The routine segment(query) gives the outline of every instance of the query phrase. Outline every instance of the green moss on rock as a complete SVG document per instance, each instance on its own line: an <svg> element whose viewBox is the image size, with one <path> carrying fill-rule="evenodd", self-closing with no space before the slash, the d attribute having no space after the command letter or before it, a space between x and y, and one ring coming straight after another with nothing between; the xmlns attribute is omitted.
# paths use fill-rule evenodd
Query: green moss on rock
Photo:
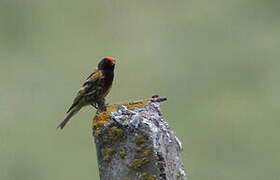
<svg viewBox="0 0 280 180"><path fill-rule="evenodd" d="M140 159L134 159L133 162L132 162L127 166L130 168L135 169L133 170L138 170L144 165L148 163L150 161L145 157L144 157Z"/></svg>
<svg viewBox="0 0 280 180"><path fill-rule="evenodd" d="M114 149L110 147L106 147L105 150L105 154L103 160L107 162L108 162L112 159L112 155L116 152L115 151Z"/></svg>
<svg viewBox="0 0 280 180"><path fill-rule="evenodd" d="M136 146L135 148L136 152L139 152L137 153L142 152L143 148L140 146Z"/></svg>
<svg viewBox="0 0 280 180"><path fill-rule="evenodd" d="M143 152L143 156L148 156L152 154L152 150L148 149Z"/></svg>
<svg viewBox="0 0 280 180"><path fill-rule="evenodd" d="M155 175L150 175L148 179L149 180L156 180L157 176Z"/></svg>
<svg viewBox="0 0 280 180"><path fill-rule="evenodd" d="M122 129L115 126L114 126L110 128L108 134L108 135L112 140L116 140L122 136L123 134L123 130Z"/></svg>
<svg viewBox="0 0 280 180"><path fill-rule="evenodd" d="M120 156L123 160L126 156L126 153L122 151L120 152L119 153Z"/></svg>
<svg viewBox="0 0 280 180"><path fill-rule="evenodd" d="M140 176L140 180L147 180L148 178L148 177L147 173L142 173Z"/></svg>
<svg viewBox="0 0 280 180"><path fill-rule="evenodd" d="M140 180L156 180L156 175L150 175L150 176L146 173L145 172L140 175Z"/></svg>

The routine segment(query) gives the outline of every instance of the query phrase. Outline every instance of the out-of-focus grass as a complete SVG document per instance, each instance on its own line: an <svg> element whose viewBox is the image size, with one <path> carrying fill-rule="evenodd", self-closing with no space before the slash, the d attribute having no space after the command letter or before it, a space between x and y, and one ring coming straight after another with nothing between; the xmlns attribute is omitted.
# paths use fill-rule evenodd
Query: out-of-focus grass
<svg viewBox="0 0 280 180"><path fill-rule="evenodd" d="M63 118L77 89L103 56L112 56L117 57L116 77L112 91L107 98L108 102L146 98L155 93L168 96L168 101L161 104L164 116L183 143L184 147L183 156L186 170L190 179L196 180L211 179L244 180L279 179L280 146L278 142L280 121L278 117L280 84L280 59L279 46L280 42L279 3L275 1L241 0L230 2L215 0L210 2L204 0L172 1L118 1L70 1L0 0L0 160L0 178L13 180L22 179L98 179L98 170L94 146L92 141L90 123L95 111L90 107L84 108L61 133L54 129Z"/></svg>

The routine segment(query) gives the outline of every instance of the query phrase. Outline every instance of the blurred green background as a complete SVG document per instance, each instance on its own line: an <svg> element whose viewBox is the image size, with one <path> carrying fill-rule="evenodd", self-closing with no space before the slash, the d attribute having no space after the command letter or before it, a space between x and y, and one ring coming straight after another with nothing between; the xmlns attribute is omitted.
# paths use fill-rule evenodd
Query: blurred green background
<svg viewBox="0 0 280 180"><path fill-rule="evenodd" d="M56 126L64 118L65 112L70 105L77 90L103 56L112 56L117 58L114 86L106 101L111 102L147 98L156 93L167 96L169 101L162 103L162 113L184 145L183 157L185 169L190 180L264 180L279 180L280 150L279 136L280 64L280 21L279 0L237 0L233 1L211 0L183 0L179 1L161 0L106 0L100 1L86 0L82 1L66 0L0 0L0 180L41 180L80 179L87 180L98 179L98 169L94 145L92 141L91 120L96 111L91 107L87 107L77 114L63 131L55 131Z"/></svg>

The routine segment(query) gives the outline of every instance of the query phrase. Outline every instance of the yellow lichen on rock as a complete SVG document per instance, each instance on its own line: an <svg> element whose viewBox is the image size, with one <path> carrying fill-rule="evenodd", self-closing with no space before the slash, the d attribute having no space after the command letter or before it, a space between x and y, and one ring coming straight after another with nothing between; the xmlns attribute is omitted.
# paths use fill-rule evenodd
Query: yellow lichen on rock
<svg viewBox="0 0 280 180"><path fill-rule="evenodd" d="M152 154L152 151L149 149L143 152L143 157L148 156Z"/></svg>
<svg viewBox="0 0 280 180"><path fill-rule="evenodd" d="M130 110L137 107L142 107L151 102L147 100L143 100L141 101L129 102L127 101L119 103L116 103L109 105L106 106L106 111L99 113L98 111L97 113L94 117L93 122L93 127L97 127L110 122L110 118L109 113L112 112L116 111L116 105L122 105L126 106Z"/></svg>
<svg viewBox="0 0 280 180"><path fill-rule="evenodd" d="M106 107L106 111L99 113L97 113L94 117L93 122L93 126L96 127L97 127L106 123L109 123L110 121L109 111L110 112L116 111L116 109L115 104L111 104L113 105L109 105Z"/></svg>
<svg viewBox="0 0 280 180"><path fill-rule="evenodd" d="M144 157L140 159L135 159L127 166L130 168L135 169L133 170L138 170L144 165L150 162L149 161L146 157Z"/></svg>
<svg viewBox="0 0 280 180"><path fill-rule="evenodd" d="M123 134L123 130L122 129L115 126L114 126L110 128L108 134L108 135L112 140L116 140L122 136Z"/></svg>
<svg viewBox="0 0 280 180"><path fill-rule="evenodd" d="M148 176L148 174L144 172L144 174L143 172L140 176L140 180L156 180L156 175L152 175Z"/></svg>
<svg viewBox="0 0 280 180"><path fill-rule="evenodd" d="M107 162L111 160L112 156L115 152L115 150L114 149L110 147L106 147L105 150L105 155L103 159L103 161L107 161Z"/></svg>
<svg viewBox="0 0 280 180"><path fill-rule="evenodd" d="M119 153L120 156L123 160L126 156L126 153L122 151L120 152Z"/></svg>
<svg viewBox="0 0 280 180"><path fill-rule="evenodd" d="M133 102L129 103L123 104L125 106L129 109L131 110L132 109L138 107L142 107L148 104L149 102L150 104L150 101L144 100L142 101Z"/></svg>

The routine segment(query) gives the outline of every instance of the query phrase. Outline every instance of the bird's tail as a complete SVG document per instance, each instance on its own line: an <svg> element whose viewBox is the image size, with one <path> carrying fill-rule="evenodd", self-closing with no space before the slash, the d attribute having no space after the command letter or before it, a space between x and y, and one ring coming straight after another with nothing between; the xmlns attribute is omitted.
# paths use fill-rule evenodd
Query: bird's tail
<svg viewBox="0 0 280 180"><path fill-rule="evenodd" d="M81 107L77 105L77 106L72 107L67 113L67 114L64 120L58 125L56 129L63 129L66 124L70 119L70 118L78 112L81 108Z"/></svg>

